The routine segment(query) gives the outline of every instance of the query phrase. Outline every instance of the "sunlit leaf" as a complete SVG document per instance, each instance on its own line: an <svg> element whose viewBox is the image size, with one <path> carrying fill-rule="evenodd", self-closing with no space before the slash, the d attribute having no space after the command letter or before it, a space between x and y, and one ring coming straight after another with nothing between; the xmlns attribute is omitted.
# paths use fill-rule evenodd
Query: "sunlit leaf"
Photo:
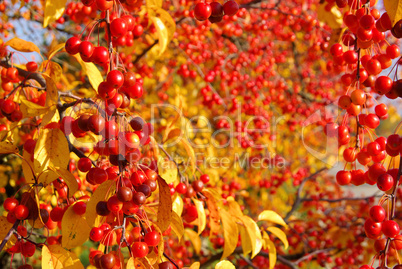
<svg viewBox="0 0 402 269"><path fill-rule="evenodd" d="M96 92L100 83L103 82L103 78L102 75L97 67L92 63L88 63L83 61L79 55L80 54L77 54L73 56L77 59L81 66L83 70L83 72L87 74L89 81L93 88L94 88Z"/></svg>
<svg viewBox="0 0 402 269"><path fill-rule="evenodd" d="M196 199L193 199L193 201L197 210L198 216L197 223L198 221L197 227L198 225L198 234L201 234L204 230L206 226L206 215L204 207L203 202L200 201Z"/></svg>
<svg viewBox="0 0 402 269"><path fill-rule="evenodd" d="M340 28L343 22L342 12L340 11L336 5L333 6L330 11L326 10L325 4L319 4L317 11L317 15L319 20L325 23L330 27L333 29L337 29Z"/></svg>
<svg viewBox="0 0 402 269"><path fill-rule="evenodd" d="M107 201L107 200L114 192L116 188L116 182L112 180L108 180L99 185L92 195L87 204L86 213L86 218L87 224L91 227L97 227L101 224L100 223L102 217L97 214L96 211L96 205L101 201Z"/></svg>
<svg viewBox="0 0 402 269"><path fill-rule="evenodd" d="M161 177L169 184L174 182L178 179L177 178L178 173L176 164L173 161L167 160L164 158L160 156L158 160L158 172Z"/></svg>
<svg viewBox="0 0 402 269"><path fill-rule="evenodd" d="M76 214L73 209L72 204L65 212L63 216L62 223L62 247L69 249L76 247L81 245L88 240L91 228L89 227L85 218L85 214L81 215Z"/></svg>
<svg viewBox="0 0 402 269"><path fill-rule="evenodd" d="M74 194L78 189L78 183L75 177L71 172L64 168L60 167L50 167L48 168L55 172L59 175L59 177L63 178L63 179L67 185L69 190L69 197L73 196Z"/></svg>
<svg viewBox="0 0 402 269"><path fill-rule="evenodd" d="M180 216L182 215L184 205L183 200L179 194L175 193L172 204L172 210Z"/></svg>
<svg viewBox="0 0 402 269"><path fill-rule="evenodd" d="M268 231L275 235L277 237L283 242L285 249L287 249L289 245L286 234L280 229L276 227L268 227L267 230Z"/></svg>
<svg viewBox="0 0 402 269"><path fill-rule="evenodd" d="M166 231L170 225L172 217L172 198L170 192L170 187L162 177L158 176L158 180L157 178L159 189L159 203L157 215L157 224L159 228L160 228L162 232Z"/></svg>
<svg viewBox="0 0 402 269"><path fill-rule="evenodd" d="M194 231L188 228L186 228L185 231L185 236L192 242L194 249L194 251L197 253L195 254L199 254L201 250L201 240L198 234Z"/></svg>
<svg viewBox="0 0 402 269"><path fill-rule="evenodd" d="M268 235L264 231L263 236L264 240L269 252L268 254L269 258L269 269L273 269L275 266L277 258L276 249L274 243L270 240Z"/></svg>
<svg viewBox="0 0 402 269"><path fill-rule="evenodd" d="M180 241L184 233L184 226L181 217L173 211L172 215L171 226L172 229L174 233L178 236L179 240Z"/></svg>
<svg viewBox="0 0 402 269"><path fill-rule="evenodd" d="M250 239L252 250L251 258L254 258L260 251L262 247L262 240L261 233L256 223L249 217L244 215L240 218Z"/></svg>
<svg viewBox="0 0 402 269"><path fill-rule="evenodd" d="M384 5L385 9L389 16L394 27L395 23L402 19L402 0L384 0Z"/></svg>
<svg viewBox="0 0 402 269"><path fill-rule="evenodd" d="M182 138L181 141L183 143L181 143L184 147L186 151L188 156L190 159L190 168L193 174L194 174L196 167L196 160L194 150L193 148L186 139Z"/></svg>
<svg viewBox="0 0 402 269"><path fill-rule="evenodd" d="M13 226L13 224L8 222L7 218L4 216L0 216L0 238L3 240L6 236L7 234ZM11 236L6 245L6 249L10 247L17 241L15 236Z"/></svg>
<svg viewBox="0 0 402 269"><path fill-rule="evenodd" d="M19 152L19 150L17 146L12 143L8 141L1 141L0 144L0 154L6 154L15 153Z"/></svg>
<svg viewBox="0 0 402 269"><path fill-rule="evenodd" d="M223 227L223 235L225 240L224 245L224 250L221 259L223 259L227 257L232 254L236 247L237 247L239 230L235 220L236 218L232 217L226 210L222 209L219 211L221 220Z"/></svg>
<svg viewBox="0 0 402 269"><path fill-rule="evenodd" d="M50 23L54 22L60 18L63 15L65 8L67 0L45 0L44 16L43 25L44 28L48 26Z"/></svg>
<svg viewBox="0 0 402 269"><path fill-rule="evenodd" d="M218 262L215 267L215 269L233 269L237 268L229 261L225 260Z"/></svg>
<svg viewBox="0 0 402 269"><path fill-rule="evenodd" d="M259 214L258 219L260 221L267 221L287 227L287 225L286 223L280 215L275 212L271 210L265 210Z"/></svg>
<svg viewBox="0 0 402 269"><path fill-rule="evenodd" d="M51 60L54 56L54 55L65 47L65 43L60 43L62 44L59 44L53 47L48 53L48 59Z"/></svg>
<svg viewBox="0 0 402 269"><path fill-rule="evenodd" d="M17 37L15 37L11 39L4 44L5 46L9 46L14 49L21 52L36 52L40 54L40 50L39 49L34 43L27 41L21 39Z"/></svg>
<svg viewBox="0 0 402 269"><path fill-rule="evenodd" d="M146 0L146 4L148 8L149 7L155 6L159 8L163 7L162 6L163 0Z"/></svg>
<svg viewBox="0 0 402 269"><path fill-rule="evenodd" d="M42 248L42 262L41 267L44 269L83 269L84 267L81 262L76 255L76 254L65 249L58 244L48 246L44 245Z"/></svg>
<svg viewBox="0 0 402 269"><path fill-rule="evenodd" d="M148 13L150 18L154 25L158 35L159 55L161 55L166 49L171 40L176 29L176 25L175 22L168 12L157 6L148 6Z"/></svg>
<svg viewBox="0 0 402 269"><path fill-rule="evenodd" d="M20 109L22 113L24 118L33 117L41 115L47 112L49 109L48 107L44 107L37 104L29 101L27 100L21 100Z"/></svg>
<svg viewBox="0 0 402 269"><path fill-rule="evenodd" d="M238 217L242 217L243 215L243 213L241 209L239 204L235 201L233 197L231 197L231 196L227 198L227 200L229 208L229 213L234 216Z"/></svg>
<svg viewBox="0 0 402 269"><path fill-rule="evenodd" d="M218 203L215 198L211 193L204 189L203 193L206 198L207 198L206 201L209 213L209 218L210 234L212 235L217 234L220 230L220 222L219 207Z"/></svg>
<svg viewBox="0 0 402 269"><path fill-rule="evenodd" d="M200 262L195 262L188 268L191 269L199 269L200 267Z"/></svg>

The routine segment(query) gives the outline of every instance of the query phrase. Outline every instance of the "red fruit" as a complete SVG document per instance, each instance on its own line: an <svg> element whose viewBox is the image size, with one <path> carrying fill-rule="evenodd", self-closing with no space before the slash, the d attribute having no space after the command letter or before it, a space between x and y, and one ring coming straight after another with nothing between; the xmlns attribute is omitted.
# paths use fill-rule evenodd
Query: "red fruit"
<svg viewBox="0 0 402 269"><path fill-rule="evenodd" d="M101 134L105 127L105 120L102 116L98 115L92 115L88 120L88 129L97 135Z"/></svg>
<svg viewBox="0 0 402 269"><path fill-rule="evenodd" d="M112 87L111 85L106 82L101 82L98 87L98 93L101 98L105 100L113 98L117 91L116 88Z"/></svg>
<svg viewBox="0 0 402 269"><path fill-rule="evenodd" d="M82 172L87 172L91 169L92 165L92 163L90 159L88 158L82 158L78 161L77 165L78 169Z"/></svg>
<svg viewBox="0 0 402 269"><path fill-rule="evenodd" d="M392 59L394 59L400 56L400 50L398 46L394 44L389 46L388 46L386 50L386 55Z"/></svg>
<svg viewBox="0 0 402 269"><path fill-rule="evenodd" d="M197 20L202 21L206 20L211 16L212 10L210 4L204 2L200 2L198 3L197 3L194 9L194 15Z"/></svg>
<svg viewBox="0 0 402 269"><path fill-rule="evenodd" d="M116 137L118 134L118 126L116 122L112 120L110 121L105 122L105 125L104 132L102 132L102 134L106 139L110 139Z"/></svg>
<svg viewBox="0 0 402 269"><path fill-rule="evenodd" d="M379 154L382 150L381 151L381 147L377 142L373 141L375 142L370 142L367 146L367 151L371 156L375 156Z"/></svg>
<svg viewBox="0 0 402 269"><path fill-rule="evenodd" d="M85 214L86 210L86 203L83 201L79 201L77 202L73 205L73 209L74 211L77 215L81 215Z"/></svg>
<svg viewBox="0 0 402 269"><path fill-rule="evenodd" d="M21 244L21 254L25 257L32 257L34 255L36 248L36 246L32 243L28 241L27 241Z"/></svg>
<svg viewBox="0 0 402 269"><path fill-rule="evenodd" d="M181 194L185 194L187 191L187 187L185 183L180 183L175 187L177 188L175 188L177 192Z"/></svg>
<svg viewBox="0 0 402 269"><path fill-rule="evenodd" d="M128 29L127 21L123 18L116 18L111 22L110 27L111 32L112 36L117 37L117 38L123 36L127 33Z"/></svg>
<svg viewBox="0 0 402 269"><path fill-rule="evenodd" d="M118 212L122 209L123 205L123 201L122 203L115 194L108 199L107 204L108 209L112 212Z"/></svg>
<svg viewBox="0 0 402 269"><path fill-rule="evenodd" d="M104 65L108 63L109 61L109 53L106 47L100 46L96 47L95 47L91 57L91 61L96 64L100 65Z"/></svg>
<svg viewBox="0 0 402 269"><path fill-rule="evenodd" d="M370 128L373 129L377 128L379 126L380 122L380 120L376 114L370 113L365 118L365 125Z"/></svg>
<svg viewBox="0 0 402 269"><path fill-rule="evenodd" d="M386 215L386 211L385 210L382 206L377 205L372 207L371 208L369 213L371 218L374 222L381 222L385 219Z"/></svg>
<svg viewBox="0 0 402 269"><path fill-rule="evenodd" d="M390 238L393 238L398 235L400 231L400 227L399 226L395 221L391 220L387 220L383 222L382 225L381 231L382 231L384 235Z"/></svg>
<svg viewBox="0 0 402 269"><path fill-rule="evenodd" d="M375 112L377 116L381 119L386 119L388 116L388 109L386 105L384 104L380 104L375 107Z"/></svg>
<svg viewBox="0 0 402 269"><path fill-rule="evenodd" d="M137 172L134 172L131 176L130 180L133 185L136 186L143 184L146 179L146 176L144 172L140 171L135 171Z"/></svg>
<svg viewBox="0 0 402 269"><path fill-rule="evenodd" d="M381 231L381 226L382 226L380 222L375 222L370 218L368 218L365 223L364 225L366 233L371 236L376 236L380 235Z"/></svg>
<svg viewBox="0 0 402 269"><path fill-rule="evenodd" d="M144 242L135 242L132 246L132 252L134 257L141 258L145 257L148 253L149 249L148 250L148 245Z"/></svg>
<svg viewBox="0 0 402 269"><path fill-rule="evenodd" d="M204 174L200 176L200 180L205 184L207 184L210 180L209 175L205 174Z"/></svg>
<svg viewBox="0 0 402 269"><path fill-rule="evenodd" d="M89 170L86 176L86 180L91 184L100 184L104 182L108 179L108 175L106 171L103 169L96 167L94 167Z"/></svg>
<svg viewBox="0 0 402 269"><path fill-rule="evenodd" d="M65 45L65 49L70 55L74 55L78 53L79 52L79 48L81 43L81 40L79 38L75 37L72 37L68 39Z"/></svg>
<svg viewBox="0 0 402 269"><path fill-rule="evenodd" d="M144 242L149 246L157 246L159 244L160 240L160 234L156 231L150 231L152 232L148 232L144 237Z"/></svg>
<svg viewBox="0 0 402 269"><path fill-rule="evenodd" d="M383 174L386 173L386 170L382 164L378 163L374 163L373 165L369 167L368 174L369 179L372 181L377 182L378 177Z"/></svg>
<svg viewBox="0 0 402 269"><path fill-rule="evenodd" d="M93 227L90 232L89 238L94 241L97 242L98 242L103 238L104 232L103 230L97 227Z"/></svg>
<svg viewBox="0 0 402 269"><path fill-rule="evenodd" d="M393 134L389 136L388 136L387 140L387 144L390 149L393 150L397 150L400 146L402 141L401 137L397 134Z"/></svg>
<svg viewBox="0 0 402 269"><path fill-rule="evenodd" d="M122 73L118 70L111 70L107 75L106 81L111 87L119 89L117 88L119 88L123 85L124 81L124 77Z"/></svg>
<svg viewBox="0 0 402 269"><path fill-rule="evenodd" d="M377 93L383 95L381 94L385 94L391 91L392 88L394 83L391 78L390 78L387 76L381 76L376 79L374 88Z"/></svg>
<svg viewBox="0 0 402 269"><path fill-rule="evenodd" d="M339 185L347 185L351 182L352 178L351 172L350 171L346 171L343 170L339 171L338 172L336 175L336 179Z"/></svg>
<svg viewBox="0 0 402 269"><path fill-rule="evenodd" d="M212 2L210 3L211 9L211 16L214 17L222 17L224 15L223 6L218 2Z"/></svg>
<svg viewBox="0 0 402 269"><path fill-rule="evenodd" d="M27 206L23 205L17 205L14 210L13 212L15 216L18 220L24 220L28 217L29 213L29 210Z"/></svg>
<svg viewBox="0 0 402 269"><path fill-rule="evenodd" d="M18 206L19 202L17 199L13 198L6 198L4 201L3 205L4 209L8 212L13 212L17 206Z"/></svg>
<svg viewBox="0 0 402 269"><path fill-rule="evenodd" d="M89 59L92 55L94 51L94 47L92 43L88 41L83 41L79 46L79 51L81 58L85 59Z"/></svg>
<svg viewBox="0 0 402 269"><path fill-rule="evenodd" d="M50 219L55 222L57 222L61 221L64 214L64 210L63 209L59 207L56 207L52 209L50 213Z"/></svg>
<svg viewBox="0 0 402 269"><path fill-rule="evenodd" d="M330 52L332 56L338 56L338 57L342 55L343 55L343 48L341 44L337 43L333 45L332 45L330 49Z"/></svg>
<svg viewBox="0 0 402 269"><path fill-rule="evenodd" d="M387 173L380 175L377 180L377 187L381 190L385 192L386 191L390 190L394 185L394 180L392 176Z"/></svg>
<svg viewBox="0 0 402 269"><path fill-rule="evenodd" d="M27 63L26 66L27 70L30 72L35 72L37 70L38 66L39 65L35 62L31 61Z"/></svg>
<svg viewBox="0 0 402 269"><path fill-rule="evenodd" d="M10 99L6 99L8 100L4 100L1 105L1 109L4 115L5 114L11 114L16 109L16 105L15 102Z"/></svg>
<svg viewBox="0 0 402 269"><path fill-rule="evenodd" d="M225 3L224 3L223 7L224 13L225 15L232 16L236 15L239 9L239 6L236 1L230 0Z"/></svg>

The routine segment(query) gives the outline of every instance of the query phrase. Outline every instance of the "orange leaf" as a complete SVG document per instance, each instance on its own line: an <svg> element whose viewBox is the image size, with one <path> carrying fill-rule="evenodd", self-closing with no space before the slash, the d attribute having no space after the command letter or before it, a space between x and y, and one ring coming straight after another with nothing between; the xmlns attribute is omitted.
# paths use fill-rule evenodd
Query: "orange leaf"
<svg viewBox="0 0 402 269"><path fill-rule="evenodd" d="M162 232L166 231L170 225L172 218L172 198L170 192L170 187L162 177L158 176L157 181L158 181L159 191L159 205L157 215L157 224L159 228L160 228Z"/></svg>

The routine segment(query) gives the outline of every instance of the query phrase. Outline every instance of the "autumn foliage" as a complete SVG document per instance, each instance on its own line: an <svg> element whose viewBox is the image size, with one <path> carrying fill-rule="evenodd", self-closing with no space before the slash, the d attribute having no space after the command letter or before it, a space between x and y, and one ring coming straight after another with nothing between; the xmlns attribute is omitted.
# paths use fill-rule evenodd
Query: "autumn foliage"
<svg viewBox="0 0 402 269"><path fill-rule="evenodd" d="M230 0L226 1L160 0L2 0L0 4L0 205L0 268L99 268L105 269L134 268L215 268L219 269L240 268L318 268L401 269L401 178L401 114L402 81L399 77L400 43L402 36L402 1L320 0Z"/></svg>

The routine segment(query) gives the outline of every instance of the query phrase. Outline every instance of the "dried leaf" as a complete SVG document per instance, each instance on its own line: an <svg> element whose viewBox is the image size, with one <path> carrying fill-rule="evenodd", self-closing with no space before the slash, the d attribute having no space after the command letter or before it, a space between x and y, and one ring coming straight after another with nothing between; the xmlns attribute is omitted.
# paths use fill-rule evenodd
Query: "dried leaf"
<svg viewBox="0 0 402 269"><path fill-rule="evenodd" d="M385 9L391 20L393 27L395 24L395 23L402 19L402 0L384 0L384 5Z"/></svg>
<svg viewBox="0 0 402 269"><path fill-rule="evenodd" d="M170 225L172 218L172 198L170 194L170 188L169 186L164 179L160 176L158 176L157 181L158 181L159 191L159 203L157 215L157 224L159 228L160 228L162 232L166 231Z"/></svg>
<svg viewBox="0 0 402 269"><path fill-rule="evenodd" d="M59 177L63 178L68 187L69 191L69 197L72 197L74 194L78 189L78 183L74 175L68 170L64 168L58 167L50 167L48 168L55 172L59 175Z"/></svg>
<svg viewBox="0 0 402 269"><path fill-rule="evenodd" d="M44 15L43 26L45 28L51 23L56 21L57 20L63 15L65 8L67 0L46 0L44 11Z"/></svg>
<svg viewBox="0 0 402 269"><path fill-rule="evenodd" d="M194 231L188 228L186 228L185 231L185 236L192 242L194 249L194 251L197 253L195 254L199 254L201 250L201 240L198 234Z"/></svg>
<svg viewBox="0 0 402 269"><path fill-rule="evenodd" d="M172 216L171 224L171 228L176 235L178 236L179 240L180 241L184 233L184 226L181 217L173 211Z"/></svg>
<svg viewBox="0 0 402 269"><path fill-rule="evenodd" d="M233 252L236 248L238 242L238 238L239 230L234 218L230 215L228 211L222 209L218 212L220 213L220 217L223 227L223 235L225 240L224 245L224 250L221 259L224 259L233 253Z"/></svg>
<svg viewBox="0 0 402 269"><path fill-rule="evenodd" d="M201 234L204 230L206 226L206 215L203 202L196 199L192 199L196 207L198 215L198 225L197 223L198 229L198 234Z"/></svg>
<svg viewBox="0 0 402 269"><path fill-rule="evenodd" d="M251 242L252 251L251 258L253 258L259 253L262 248L262 240L261 233L257 225L254 220L253 220L249 217L244 215L240 218L244 225Z"/></svg>
<svg viewBox="0 0 402 269"><path fill-rule="evenodd" d="M258 219L260 221L267 221L287 227L287 225L286 223L280 215L273 211L269 210L265 210L259 214Z"/></svg>
<svg viewBox="0 0 402 269"><path fill-rule="evenodd" d="M286 234L280 229L276 227L268 227L267 230L268 231L275 235L277 237L283 242L285 249L287 249L289 245Z"/></svg>
<svg viewBox="0 0 402 269"><path fill-rule="evenodd" d="M5 46L9 46L17 51L24 52L36 52L40 54L40 50L39 49L34 43L27 41L21 39L17 37L15 37L11 39L4 44Z"/></svg>
<svg viewBox="0 0 402 269"><path fill-rule="evenodd" d="M225 260L218 262L215 267L215 269L233 269L237 268L229 261Z"/></svg>
<svg viewBox="0 0 402 269"><path fill-rule="evenodd" d="M85 218L85 214L81 215L76 214L73 209L73 205L70 205L68 209L64 213L62 221L62 247L69 249L76 247L81 245L88 240L91 228L89 227Z"/></svg>
<svg viewBox="0 0 402 269"><path fill-rule="evenodd" d="M86 213L86 218L87 224L91 227L97 227L100 225L101 217L96 212L96 205L97 205L99 201L103 201L107 200L110 196L112 196L115 191L116 187L116 182L112 180L108 180L99 185L92 195L87 204Z"/></svg>
<svg viewBox="0 0 402 269"><path fill-rule="evenodd" d="M48 246L44 245L42 248L42 263L41 265L43 269L83 269L84 267L81 262L78 258L75 253L71 252L56 244L57 245L52 245Z"/></svg>
<svg viewBox="0 0 402 269"><path fill-rule="evenodd" d="M0 154L8 154L15 153L19 152L19 150L17 146L12 143L8 141L1 141L0 144Z"/></svg>
<svg viewBox="0 0 402 269"><path fill-rule="evenodd" d="M161 55L166 49L168 45L173 37L173 35L176 30L176 26L175 22L169 13L163 9L157 6L148 6L148 13L157 31L159 48L159 55Z"/></svg>

